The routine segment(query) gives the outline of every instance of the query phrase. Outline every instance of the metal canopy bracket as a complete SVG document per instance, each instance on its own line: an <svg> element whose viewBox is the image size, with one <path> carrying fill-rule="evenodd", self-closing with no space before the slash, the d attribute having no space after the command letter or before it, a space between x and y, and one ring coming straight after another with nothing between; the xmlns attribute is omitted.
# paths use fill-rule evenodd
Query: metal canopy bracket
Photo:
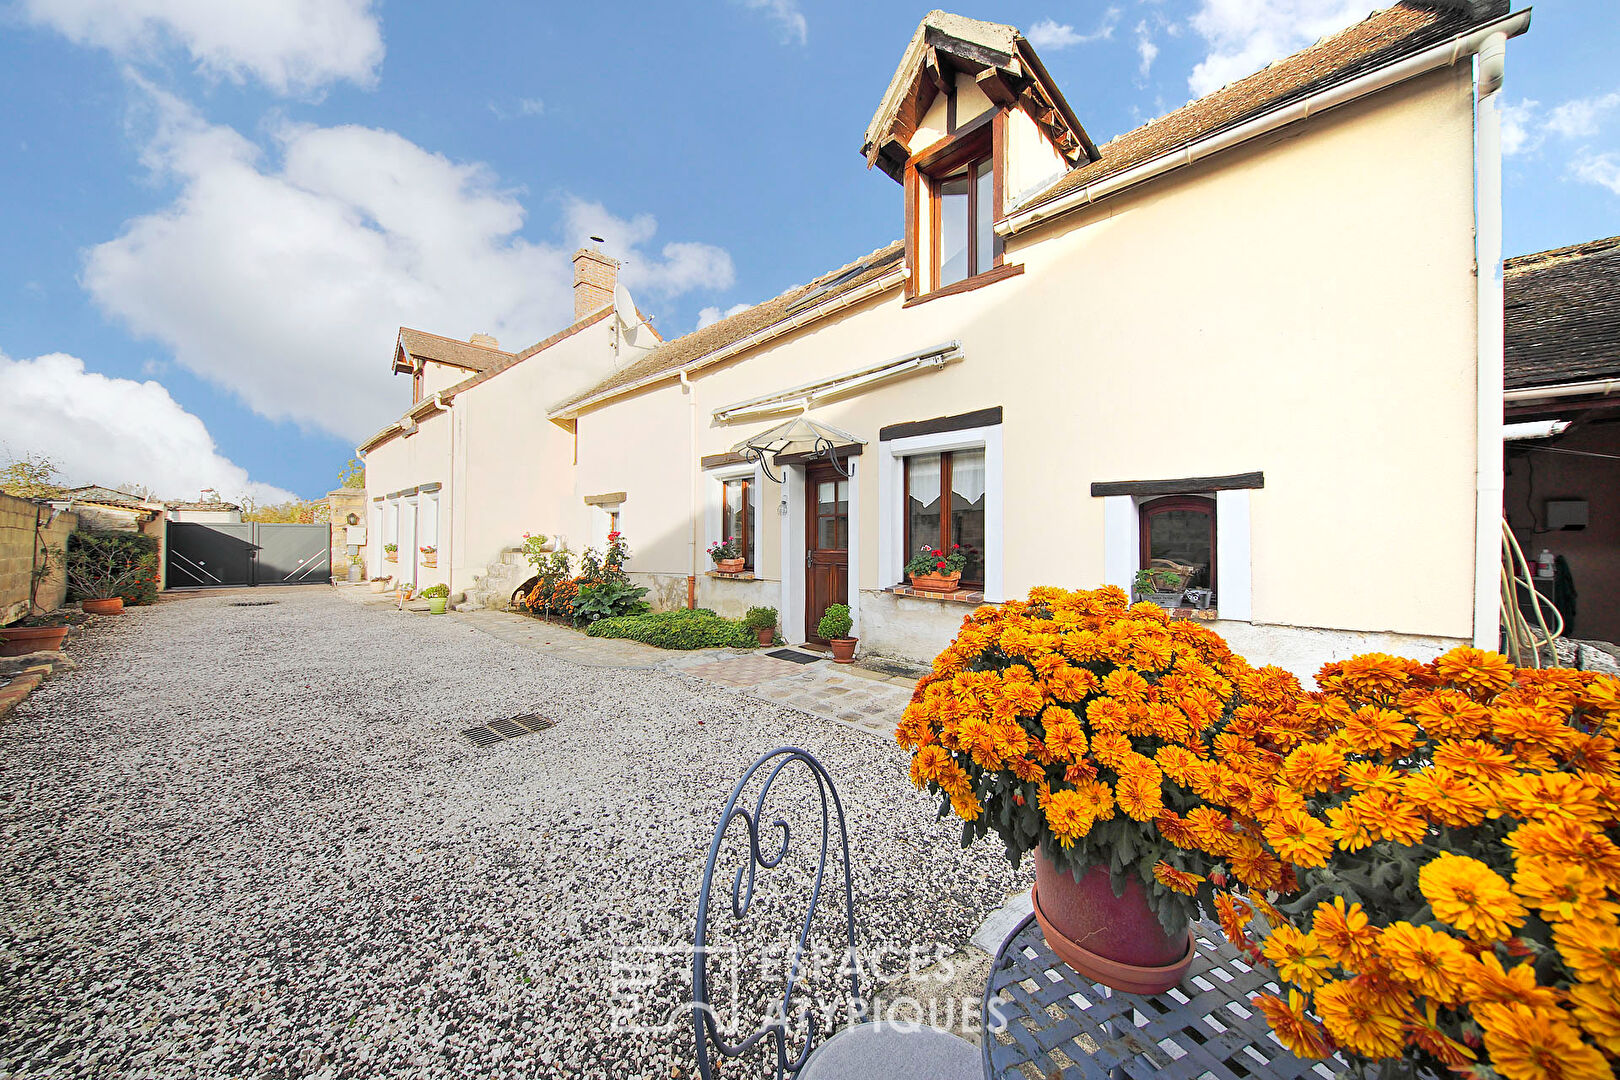
<svg viewBox="0 0 1620 1080"><path fill-rule="evenodd" d="M801 456L807 460L826 460L840 476L847 478L852 474L838 454L839 447L859 446L860 440L848 433L813 420L806 416L801 416L750 438L732 448L732 452L757 465L769 479L780 485L785 480L772 471L768 458L773 459L780 465L783 455Z"/></svg>

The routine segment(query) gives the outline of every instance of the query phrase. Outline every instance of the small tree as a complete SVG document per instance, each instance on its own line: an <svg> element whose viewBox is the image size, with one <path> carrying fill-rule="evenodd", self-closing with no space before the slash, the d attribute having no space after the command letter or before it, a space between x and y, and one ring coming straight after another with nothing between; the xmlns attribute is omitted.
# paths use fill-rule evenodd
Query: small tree
<svg viewBox="0 0 1620 1080"><path fill-rule="evenodd" d="M17 497L31 499L49 498L59 494L64 490L59 482L59 469L51 459L41 454L31 454L12 460L0 470L0 492Z"/></svg>
<svg viewBox="0 0 1620 1080"><path fill-rule="evenodd" d="M363 489L365 485L365 468L364 463L359 457L352 457L340 472L339 477L340 487L347 489Z"/></svg>

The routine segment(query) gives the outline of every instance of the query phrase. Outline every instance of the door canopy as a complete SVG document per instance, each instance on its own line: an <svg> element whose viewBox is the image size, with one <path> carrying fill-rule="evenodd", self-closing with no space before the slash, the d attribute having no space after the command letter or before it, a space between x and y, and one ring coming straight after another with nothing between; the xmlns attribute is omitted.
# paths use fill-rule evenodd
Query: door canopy
<svg viewBox="0 0 1620 1080"><path fill-rule="evenodd" d="M860 440L851 434L801 415L791 420L753 436L732 448L732 452L759 466L772 481L780 484L783 479L771 471L769 458L778 465L825 460L843 477L851 476L848 468L840 459L839 450L862 445Z"/></svg>

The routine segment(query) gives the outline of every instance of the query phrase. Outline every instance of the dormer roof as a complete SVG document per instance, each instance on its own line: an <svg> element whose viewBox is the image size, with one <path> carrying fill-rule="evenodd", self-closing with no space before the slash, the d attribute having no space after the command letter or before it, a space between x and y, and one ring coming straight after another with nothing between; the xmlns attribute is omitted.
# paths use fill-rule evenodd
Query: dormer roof
<svg viewBox="0 0 1620 1080"><path fill-rule="evenodd" d="M398 335L393 368L396 373L414 370L410 358L441 363L477 373L508 362L512 359L513 354L473 341L462 341L402 326ZM473 335L489 340L486 335Z"/></svg>
<svg viewBox="0 0 1620 1080"><path fill-rule="evenodd" d="M897 181L902 177L912 137L937 95L951 92L959 73L973 78L996 107L1022 104L1072 168L1097 158L1097 149L1028 42L1012 25L990 23L936 10L925 16L913 36L865 134L862 151L870 166L875 165Z"/></svg>

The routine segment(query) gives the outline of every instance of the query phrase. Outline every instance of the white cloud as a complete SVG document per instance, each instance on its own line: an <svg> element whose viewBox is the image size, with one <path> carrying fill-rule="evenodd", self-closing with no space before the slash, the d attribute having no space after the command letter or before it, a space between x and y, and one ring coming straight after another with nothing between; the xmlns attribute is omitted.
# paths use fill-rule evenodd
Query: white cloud
<svg viewBox="0 0 1620 1080"><path fill-rule="evenodd" d="M1533 100L1524 100L1519 102L1503 101L1499 108L1501 123L1501 146L1504 155L1511 156L1533 150L1542 142L1543 134L1536 125L1540 102Z"/></svg>
<svg viewBox="0 0 1620 1080"><path fill-rule="evenodd" d="M545 104L543 100L538 98L521 98L518 103L519 113L524 116L531 116L542 115L545 111Z"/></svg>
<svg viewBox="0 0 1620 1080"><path fill-rule="evenodd" d="M1189 76L1189 88L1198 97L1250 74L1324 36L1355 23L1369 12L1369 0L1203 0L1190 20L1193 27L1206 41L1210 51Z"/></svg>
<svg viewBox="0 0 1620 1080"><path fill-rule="evenodd" d="M1050 18L1039 20L1029 28L1026 37L1037 49L1058 50L1099 40L1110 39L1122 12L1117 6L1106 9L1096 28L1089 33L1077 31L1071 24L1060 24Z"/></svg>
<svg viewBox="0 0 1620 1080"><path fill-rule="evenodd" d="M180 366L234 393L265 418L308 423L357 442L400 413L406 390L390 376L388 358L401 323L459 337L484 329L519 349L569 323L572 314L570 245L541 244L520 236L526 208L481 165L456 163L390 132L358 127L281 126L272 133L276 160L231 128L206 124L176 99L148 90L157 104L158 130L145 155L150 165L181 188L171 206L128 222L119 236L90 250L82 281L100 306L142 336L167 344ZM574 201L563 215L568 241L578 240L577 224L588 217L618 244L628 283L667 298L698 288L729 286L735 276L724 250L695 242L666 244L658 256L640 251L658 227L649 214L622 221L596 205Z"/></svg>
<svg viewBox="0 0 1620 1080"><path fill-rule="evenodd" d="M724 249L700 242L674 242L665 244L656 257L639 250L640 246L652 240L658 229L656 218L646 212L627 219L616 216L598 203L573 197L565 205L564 234L572 247L586 246L593 235L603 236L602 250L621 261L620 280L629 288L667 297L701 289L722 290L735 283L734 261Z"/></svg>
<svg viewBox="0 0 1620 1080"><path fill-rule="evenodd" d="M211 76L241 82L253 77L280 94L306 92L342 79L366 86L374 84L384 53L381 28L369 0L68 0L23 0L23 11L33 22L52 27L77 44L100 47L125 58L152 58L174 45L186 50L199 69Z"/></svg>
<svg viewBox="0 0 1620 1080"><path fill-rule="evenodd" d="M1147 21L1143 19L1136 28L1137 42L1137 49L1139 60L1139 78L1145 80L1148 76L1152 66L1160 51L1158 45L1152 40L1151 33Z"/></svg>
<svg viewBox="0 0 1620 1080"><path fill-rule="evenodd" d="M751 305L744 303L738 303L722 311L718 306L706 306L699 311L695 329L701 329L748 309Z"/></svg>
<svg viewBox="0 0 1620 1080"><path fill-rule="evenodd" d="M801 45L807 42L807 21L799 6L798 0L740 0L745 8L764 12L778 27L783 43L791 43L796 42Z"/></svg>
<svg viewBox="0 0 1620 1080"><path fill-rule="evenodd" d="M17 361L0 352L0 427L7 456L39 454L52 459L69 485L138 483L150 487L160 498L195 499L204 488L214 488L229 500L246 496L260 503L280 502L295 497L288 490L251 480L246 470L221 455L202 420L179 405L160 383L111 377L88 371L81 359L60 352Z"/></svg>
<svg viewBox="0 0 1620 1080"><path fill-rule="evenodd" d="M1548 115L1546 126L1552 132L1565 138L1581 138L1596 135L1599 131L1606 115L1620 105L1620 90L1603 95L1567 101L1552 109Z"/></svg>
<svg viewBox="0 0 1620 1080"><path fill-rule="evenodd" d="M1620 152L1596 153L1582 149L1570 163L1570 173L1581 181L1605 187L1620 197Z"/></svg>

